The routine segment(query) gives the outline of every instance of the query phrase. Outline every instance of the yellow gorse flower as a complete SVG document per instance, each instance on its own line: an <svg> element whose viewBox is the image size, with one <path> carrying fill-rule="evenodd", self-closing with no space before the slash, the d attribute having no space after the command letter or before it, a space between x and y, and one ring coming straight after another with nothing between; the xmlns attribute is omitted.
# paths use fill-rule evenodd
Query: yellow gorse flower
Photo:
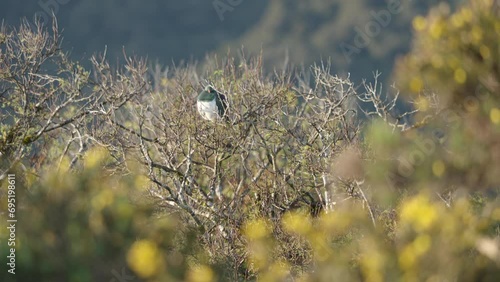
<svg viewBox="0 0 500 282"><path fill-rule="evenodd" d="M127 254L127 261L130 268L142 278L148 278L153 276L159 272L164 264L164 260L159 251L157 245L153 242L149 240L141 240L134 243L129 250Z"/></svg>
<svg viewBox="0 0 500 282"><path fill-rule="evenodd" d="M402 204L402 208L400 216L402 222L405 223L410 224L416 231L420 232L425 231L431 228L436 221L438 217L438 212L436 207L431 203L427 197L423 195L419 195L407 201Z"/></svg>

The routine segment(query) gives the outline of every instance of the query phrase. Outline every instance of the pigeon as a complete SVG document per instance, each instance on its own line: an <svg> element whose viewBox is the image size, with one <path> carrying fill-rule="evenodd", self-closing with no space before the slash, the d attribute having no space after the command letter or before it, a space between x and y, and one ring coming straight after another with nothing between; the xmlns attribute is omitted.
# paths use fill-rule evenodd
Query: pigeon
<svg viewBox="0 0 500 282"><path fill-rule="evenodd" d="M197 108L200 115L205 119L214 122L223 118L227 120L226 112L228 104L226 97L222 94L216 91L213 87L209 85L198 95L197 100Z"/></svg>

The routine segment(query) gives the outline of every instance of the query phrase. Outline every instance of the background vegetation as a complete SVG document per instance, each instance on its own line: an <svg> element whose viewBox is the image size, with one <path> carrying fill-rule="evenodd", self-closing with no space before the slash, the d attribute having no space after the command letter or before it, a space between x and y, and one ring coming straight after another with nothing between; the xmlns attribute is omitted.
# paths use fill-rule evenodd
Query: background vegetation
<svg viewBox="0 0 500 282"><path fill-rule="evenodd" d="M244 45L246 55L256 56L264 49L265 70L282 69L286 66L303 65L307 67L315 62L331 58L333 72L344 75L350 73L354 82L360 83L363 78L371 77L373 71L378 70L382 72L382 81L389 81L395 59L409 50L412 32L411 21L417 15L425 15L430 8L443 1L435 0L415 1L403 0L391 1L379 0L375 1L361 0L344 1L336 0L317 0L305 2L298 0L256 0L248 1L206 0L172 1L151 0L141 1L55 0L23 2L12 0L3 0L0 15L7 25L17 26L22 16L32 20L34 15L50 15L50 9L57 5L56 14L60 24L65 29L63 45L73 58L88 66L88 59L91 54L103 51L105 44L112 65L116 63L116 58L122 57L123 46L130 53L166 64L192 60L202 61L207 54L227 55L229 48L233 56L238 56L240 48ZM364 30L370 21L376 20L372 14L387 10L389 3L401 4L401 12L392 15L387 25L381 27L381 31L369 40L369 44L348 60L342 52L341 43L353 44L359 29ZM214 3L229 4L229 9L219 15ZM464 0L446 1L453 8ZM228 3L238 4L233 6Z"/></svg>
<svg viewBox="0 0 500 282"><path fill-rule="evenodd" d="M7 218L6 173L17 174L17 206L16 277L2 271L1 281L238 281L253 280L276 281L445 281L494 281L500 274L500 210L499 199L500 139L499 68L500 5L493 0L476 0L454 9L442 4L426 15L412 19L415 35L410 53L397 62L397 83L392 88L382 84L379 73L357 85L349 76L335 75L328 61L306 68L267 73L261 56L235 59L230 56L208 58L204 63L168 67L148 67L148 61L125 54L124 67L111 67L104 54L92 56L90 69L73 60L61 49L61 39L56 22L51 26L23 22L19 27L3 26L0 30L0 135L1 221ZM229 97L228 122L215 123L203 121L196 111L196 95L207 82ZM0 245L2 265L6 265L7 244ZM405 112L395 105L403 98L411 107ZM8 230L2 228L0 236L6 238Z"/></svg>

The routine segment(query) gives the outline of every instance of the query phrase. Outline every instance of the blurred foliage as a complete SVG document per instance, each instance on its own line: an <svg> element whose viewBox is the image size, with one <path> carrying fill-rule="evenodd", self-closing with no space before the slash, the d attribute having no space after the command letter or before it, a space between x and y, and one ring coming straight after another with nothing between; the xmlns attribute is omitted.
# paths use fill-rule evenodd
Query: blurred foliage
<svg viewBox="0 0 500 282"><path fill-rule="evenodd" d="M469 201L460 199L452 208L445 208L440 202L433 202L427 191L412 197L405 198L396 208L397 217L381 219L375 228L361 209L352 207L312 218L307 214L293 212L285 215L281 225L293 239L307 245L312 257L307 268L299 270L292 267L289 261L272 255L277 246L266 221L256 220L247 223L244 233L249 242L247 246L250 256L248 263L257 270L259 277L267 281L285 281L287 277L296 277L298 281L444 281L458 278L462 281L495 281L500 272L500 258L498 232L496 239L490 238L492 226L498 229L500 208L490 203L479 212L474 212ZM387 237L387 228L392 229L393 236Z"/></svg>
<svg viewBox="0 0 500 282"><path fill-rule="evenodd" d="M413 19L413 26L416 33L411 53L401 60L398 72L402 86L417 94L426 87L438 92L443 101L458 104L454 106L461 106L469 96L483 99L490 98L492 103L499 103L500 81L500 43L498 39L500 35L500 6L497 0L477 0L460 7L456 12L452 12L449 6L444 3L432 10L427 17L418 16Z"/></svg>
<svg viewBox="0 0 500 282"><path fill-rule="evenodd" d="M333 212L323 213L316 217L300 211L287 212L279 223L262 218L249 219L242 227L243 243L248 256L244 263L260 281L285 281L293 278L299 281L331 281L335 279L346 281L440 281L456 279L463 281L494 281L500 274L500 208L498 202L489 202L476 207L473 198L460 198L449 207L434 199L428 188L416 195L403 198L389 216L379 216L375 228L360 205L344 205ZM140 176L129 175L125 177L110 176L106 168L109 158L104 150L89 151L83 171L75 174L55 168L39 182L29 187L23 185L22 173L16 171L18 199L22 206L17 213L16 246L16 272L15 279L2 273L3 281L120 281L118 277L128 281L241 281L243 277L220 277L221 266L211 263L197 239L202 234L181 224L175 216L154 212L154 205L143 200L142 188L146 180ZM295 250L300 250L302 256L309 256L305 261L291 256ZM7 251L3 243L0 248L4 261ZM0 236L5 239L7 231L2 228ZM288 241L277 240L277 234ZM4 213L1 220L6 221Z"/></svg>
<svg viewBox="0 0 500 282"><path fill-rule="evenodd" d="M455 12L451 12L449 7L444 4L432 10L427 17L416 17L413 22L416 33L413 49L408 55L401 59L397 70L399 82L402 88L408 91L412 97L418 97L421 117L427 117L429 131L440 132L445 135L438 139L429 135L431 146L444 143L447 151L431 149L433 155L440 155L432 165L434 174L455 184L473 186L477 191L499 186L498 173L500 169L500 122L499 118L500 98L500 46L498 38L500 37L500 3L492 0L480 0L467 2Z"/></svg>
<svg viewBox="0 0 500 282"><path fill-rule="evenodd" d="M317 0L304 2L300 0L253 0L231 1L225 0L211 1L199 0L181 1L165 0L127 1L70 0L60 2L56 14L65 30L64 46L71 50L75 60L79 60L95 52L101 52L106 44L111 62L122 56L122 47L130 53L160 61L164 64L172 60L178 63L192 58L199 61L210 53L226 54L229 48L235 51L244 46L247 54L258 54L262 48L265 52L266 66L270 69L283 67L287 53L289 65L303 64L307 66L322 59L333 58L335 72L350 72L355 82L370 76L372 71L379 69L388 77L392 69L395 57L408 50L411 34L411 20L415 15L425 13L431 7L443 1L437 0L408 1L404 0L380 0L376 1L358 0L347 1L335 0ZM370 40L370 44L348 62L339 47L342 42L352 44L356 33L355 28L364 29L374 18L371 13L386 10L391 2L400 3L403 7L400 13L392 16L389 24L381 28L381 32ZM49 0L24 3L13 0L3 0L0 16L8 25L17 25L18 18L25 17L31 20L36 13L44 13L43 4L58 2ZM221 20L214 6L216 2L229 5ZM448 0L454 6L463 0Z"/></svg>
<svg viewBox="0 0 500 282"><path fill-rule="evenodd" d="M60 167L54 166L49 169L50 173L35 182L28 185L21 170L12 171L16 176L17 219L16 228L16 275L11 275L3 271L1 281L183 281L190 269L189 254L195 243L194 231L180 226L175 216L167 216L158 214L151 202L144 200L144 191L140 189L148 181L142 176L130 175L123 177L113 176L106 168L109 163L109 155L103 149L94 149L86 153L84 169L77 173L71 173L63 167L69 167L69 160L64 160ZM8 252L7 243L0 246L3 266ZM3 243L9 235L7 229L2 228L0 235ZM6 198L2 198L2 211L6 210ZM7 213L2 212L1 219L4 223L7 219ZM192 261L198 261L193 256Z"/></svg>

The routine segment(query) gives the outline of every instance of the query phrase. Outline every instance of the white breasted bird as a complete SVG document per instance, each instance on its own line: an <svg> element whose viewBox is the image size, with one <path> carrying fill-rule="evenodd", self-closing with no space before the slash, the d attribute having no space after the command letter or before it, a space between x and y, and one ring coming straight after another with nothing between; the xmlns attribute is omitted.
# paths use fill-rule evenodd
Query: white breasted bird
<svg viewBox="0 0 500 282"><path fill-rule="evenodd" d="M209 85L198 95L197 100L197 107L198 111L203 118L210 121L214 122L222 118L227 119L226 112L228 104L226 97L222 94L217 91L211 86Z"/></svg>

